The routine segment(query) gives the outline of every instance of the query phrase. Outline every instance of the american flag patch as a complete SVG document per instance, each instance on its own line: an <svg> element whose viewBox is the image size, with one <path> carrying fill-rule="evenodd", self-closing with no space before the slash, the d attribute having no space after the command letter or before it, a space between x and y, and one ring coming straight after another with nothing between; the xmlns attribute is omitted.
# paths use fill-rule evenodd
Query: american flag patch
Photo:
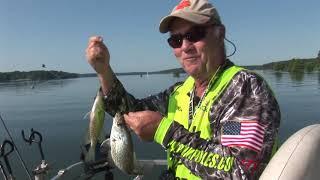
<svg viewBox="0 0 320 180"><path fill-rule="evenodd" d="M246 147L258 152L261 150L263 142L265 131L265 126L262 125L257 122L259 121L239 121L241 122L233 121L227 121L223 126L221 138L222 145L230 147L233 146L241 146Z"/></svg>

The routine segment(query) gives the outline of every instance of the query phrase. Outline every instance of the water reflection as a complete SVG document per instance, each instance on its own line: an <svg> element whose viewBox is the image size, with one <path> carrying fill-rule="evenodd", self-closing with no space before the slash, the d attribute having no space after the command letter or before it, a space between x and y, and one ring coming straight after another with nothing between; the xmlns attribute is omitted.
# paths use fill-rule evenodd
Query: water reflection
<svg viewBox="0 0 320 180"><path fill-rule="evenodd" d="M54 80L36 81L20 81L12 82L0 83L0 92L3 91L9 91L7 90L18 92L24 92L34 90L32 89L37 90L41 89L42 90L46 90L56 88L62 88L67 85L73 82L76 79L67 79L63 80Z"/></svg>
<svg viewBox="0 0 320 180"><path fill-rule="evenodd" d="M281 80L283 75L283 73L279 71L276 71L274 72L275 78L278 83L282 81Z"/></svg>
<svg viewBox="0 0 320 180"><path fill-rule="evenodd" d="M302 71L292 71L290 72L289 73L290 77L293 82L299 82L299 83L303 81L304 79L304 75L306 74Z"/></svg>

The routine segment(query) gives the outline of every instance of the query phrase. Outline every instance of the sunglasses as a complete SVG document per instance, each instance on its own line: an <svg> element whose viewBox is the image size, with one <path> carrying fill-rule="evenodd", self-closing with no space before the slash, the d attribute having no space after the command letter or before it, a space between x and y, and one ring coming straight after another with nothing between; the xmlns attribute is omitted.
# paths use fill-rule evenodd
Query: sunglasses
<svg viewBox="0 0 320 180"><path fill-rule="evenodd" d="M193 26L188 32L184 34L175 34L170 36L167 40L169 45L173 48L179 48L182 46L183 40L184 39L188 40L188 41L193 43L197 42L201 40L205 37L207 32L206 29L209 26Z"/></svg>

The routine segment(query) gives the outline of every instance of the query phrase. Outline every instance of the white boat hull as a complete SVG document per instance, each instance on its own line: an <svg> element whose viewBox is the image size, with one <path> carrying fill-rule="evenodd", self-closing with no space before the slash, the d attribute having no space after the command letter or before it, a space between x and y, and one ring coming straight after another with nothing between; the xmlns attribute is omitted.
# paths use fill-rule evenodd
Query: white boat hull
<svg viewBox="0 0 320 180"><path fill-rule="evenodd" d="M316 124L314 125L308 126L298 131L294 134L284 143L273 157L262 174L260 178L262 180L313 180L320 179L320 124Z"/></svg>

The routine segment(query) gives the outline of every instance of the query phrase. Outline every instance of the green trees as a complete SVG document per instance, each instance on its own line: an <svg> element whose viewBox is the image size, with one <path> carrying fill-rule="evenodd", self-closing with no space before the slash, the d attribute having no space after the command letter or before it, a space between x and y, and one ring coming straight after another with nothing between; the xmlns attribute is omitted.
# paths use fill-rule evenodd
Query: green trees
<svg viewBox="0 0 320 180"><path fill-rule="evenodd" d="M289 63L288 71L291 72L303 72L305 67L304 67L306 63L302 60L298 59L292 59Z"/></svg>
<svg viewBox="0 0 320 180"><path fill-rule="evenodd" d="M263 65L263 69L271 69L277 71L299 72L307 72L320 71L320 59L318 58L301 59L293 58L292 60L286 61L275 62L266 64Z"/></svg>
<svg viewBox="0 0 320 180"><path fill-rule="evenodd" d="M272 70L279 71L285 71L286 69L286 64L284 63L279 63L281 62L277 63L273 63L272 68L274 69Z"/></svg>

